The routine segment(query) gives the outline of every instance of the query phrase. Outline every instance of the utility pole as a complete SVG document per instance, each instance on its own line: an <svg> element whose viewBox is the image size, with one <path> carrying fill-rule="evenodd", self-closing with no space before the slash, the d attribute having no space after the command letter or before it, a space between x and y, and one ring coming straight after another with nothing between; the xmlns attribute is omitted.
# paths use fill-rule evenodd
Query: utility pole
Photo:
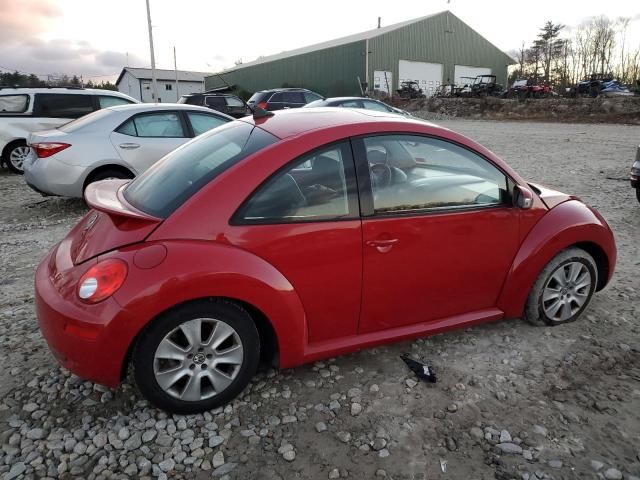
<svg viewBox="0 0 640 480"><path fill-rule="evenodd" d="M174 57L174 67L175 73L176 93L176 101L180 100L179 99L179 85L178 74L177 65L176 54L176 50L175 45L173 49Z"/></svg>
<svg viewBox="0 0 640 480"><path fill-rule="evenodd" d="M149 0L146 0L147 16L149 37L150 51L151 60L152 80L152 94L154 102L156 103L158 102L157 83L155 65L155 59L153 41L152 27L150 9Z"/></svg>

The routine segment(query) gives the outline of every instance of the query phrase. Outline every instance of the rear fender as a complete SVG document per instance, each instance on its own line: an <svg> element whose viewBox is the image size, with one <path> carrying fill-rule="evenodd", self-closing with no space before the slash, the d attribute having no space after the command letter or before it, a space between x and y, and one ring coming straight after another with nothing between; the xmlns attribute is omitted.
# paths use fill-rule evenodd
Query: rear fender
<svg viewBox="0 0 640 480"><path fill-rule="evenodd" d="M531 230L522 244L513 262L499 298L497 307L505 312L506 318L514 318L522 316L528 295L539 274L550 260L562 250L574 245L587 245L602 252L601 258L594 258L598 262L607 262L598 270L606 272L606 279L600 279L599 288L603 288L612 276L616 260L616 249L613 234L604 219L594 210L577 200L570 200L559 205L547 212Z"/></svg>
<svg viewBox="0 0 640 480"><path fill-rule="evenodd" d="M241 301L251 305L263 313L270 322L277 337L280 367L286 368L302 363L307 337L307 327L303 306L292 285L278 270L262 259L246 251L214 242L198 241L166 241L162 242L147 242L115 251L100 257L100 261L113 256L125 260L130 266L125 286L114 295L114 299L126 310L128 321L119 334L128 338L130 343L147 324L160 314L176 306L193 300L212 297L224 297Z"/></svg>

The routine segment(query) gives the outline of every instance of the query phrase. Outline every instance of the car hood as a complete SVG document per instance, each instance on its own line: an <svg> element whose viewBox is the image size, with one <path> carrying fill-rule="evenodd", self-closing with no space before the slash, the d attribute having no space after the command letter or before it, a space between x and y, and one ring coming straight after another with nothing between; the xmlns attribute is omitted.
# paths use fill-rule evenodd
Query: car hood
<svg viewBox="0 0 640 480"><path fill-rule="evenodd" d="M550 209L566 201L574 199L578 199L577 197L554 190L539 184L533 183L529 183L529 185L536 193L548 208Z"/></svg>
<svg viewBox="0 0 640 480"><path fill-rule="evenodd" d="M105 180L90 184L85 191L85 200L91 208L90 212L74 227L65 239L70 245L71 260L76 265L106 252L122 247L144 241L163 220L140 211L128 204L122 195L122 190L129 180Z"/></svg>

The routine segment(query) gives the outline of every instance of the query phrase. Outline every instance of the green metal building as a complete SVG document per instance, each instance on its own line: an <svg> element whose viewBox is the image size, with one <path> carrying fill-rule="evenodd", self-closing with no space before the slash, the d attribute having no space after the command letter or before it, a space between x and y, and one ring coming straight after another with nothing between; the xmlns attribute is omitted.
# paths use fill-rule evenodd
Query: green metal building
<svg viewBox="0 0 640 480"><path fill-rule="evenodd" d="M445 83L468 84L466 77L474 77L480 74L495 74L499 83L506 84L508 65L514 63L513 59L496 47L449 11L438 13L330 41L257 59L234 67L205 78L205 88L209 90L231 85L238 91L244 90L249 92L286 86L307 88L327 96L360 95L362 82L370 92L376 90L388 93L396 90L401 82L407 80L416 80L427 95L433 94L439 85Z"/></svg>

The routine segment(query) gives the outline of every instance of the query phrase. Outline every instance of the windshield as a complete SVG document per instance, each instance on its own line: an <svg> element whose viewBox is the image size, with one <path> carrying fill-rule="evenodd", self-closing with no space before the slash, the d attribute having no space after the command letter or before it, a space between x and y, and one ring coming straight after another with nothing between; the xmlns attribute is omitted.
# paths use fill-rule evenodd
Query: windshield
<svg viewBox="0 0 640 480"><path fill-rule="evenodd" d="M126 200L137 209L160 218L166 218L181 205L211 180L236 163L250 155L278 141L276 137L261 129L240 121L235 121L216 128L200 136L165 156L144 173L128 184L123 193Z"/></svg>
<svg viewBox="0 0 640 480"><path fill-rule="evenodd" d="M66 133L71 133L88 125L102 118L112 114L112 111L108 109L101 109L83 116L77 119L67 123L57 128L59 130Z"/></svg>

